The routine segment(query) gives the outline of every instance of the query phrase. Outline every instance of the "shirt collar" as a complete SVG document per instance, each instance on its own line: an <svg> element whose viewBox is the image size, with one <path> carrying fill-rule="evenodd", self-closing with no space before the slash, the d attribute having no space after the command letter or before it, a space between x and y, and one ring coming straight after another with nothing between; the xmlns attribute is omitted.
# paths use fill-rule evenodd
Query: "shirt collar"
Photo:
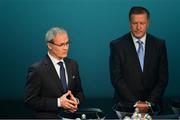
<svg viewBox="0 0 180 120"><path fill-rule="evenodd" d="M60 61L64 63L64 60L63 59L59 60L55 58L51 55L50 54L48 51L48 55L53 63L55 65L60 62Z"/></svg>
<svg viewBox="0 0 180 120"><path fill-rule="evenodd" d="M135 44L138 40L141 40L145 46L146 40L146 33L142 38L138 39L132 35L132 32L131 34L132 38Z"/></svg>

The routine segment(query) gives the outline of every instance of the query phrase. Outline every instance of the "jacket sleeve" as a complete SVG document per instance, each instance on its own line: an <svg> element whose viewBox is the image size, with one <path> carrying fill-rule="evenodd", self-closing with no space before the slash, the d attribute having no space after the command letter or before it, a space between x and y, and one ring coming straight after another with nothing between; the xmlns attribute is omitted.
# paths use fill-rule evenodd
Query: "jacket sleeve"
<svg viewBox="0 0 180 120"><path fill-rule="evenodd" d="M75 84L75 89L72 91L76 98L78 98L79 102L80 100L80 105L84 100L85 98L84 93L82 88L80 75L78 65L75 61L74 64L74 70L73 68L75 75L76 76L72 79L74 79L76 83Z"/></svg>
<svg viewBox="0 0 180 120"><path fill-rule="evenodd" d="M160 56L158 70L158 81L155 87L151 93L150 100L153 102L158 103L162 98L164 92L167 86L168 82L168 67L167 52L165 43L164 40L160 46Z"/></svg>
<svg viewBox="0 0 180 120"><path fill-rule="evenodd" d="M122 61L121 57L122 53L118 51L118 48L114 45L116 44L110 43L110 58L109 62L110 66L110 74L111 82L115 90L115 92L117 92L119 96L120 97L125 100L129 100L126 102L133 102L131 101L135 102L137 101L135 96L132 93L128 87L126 83L126 81L123 75Z"/></svg>
<svg viewBox="0 0 180 120"><path fill-rule="evenodd" d="M25 87L25 97L24 97L26 105L27 105L33 109L37 111L43 111L47 112L56 111L58 110L57 103L57 98L49 97L42 97L40 93L42 86L42 79L39 73L38 74L38 70L34 67L30 67L28 71L27 80Z"/></svg>

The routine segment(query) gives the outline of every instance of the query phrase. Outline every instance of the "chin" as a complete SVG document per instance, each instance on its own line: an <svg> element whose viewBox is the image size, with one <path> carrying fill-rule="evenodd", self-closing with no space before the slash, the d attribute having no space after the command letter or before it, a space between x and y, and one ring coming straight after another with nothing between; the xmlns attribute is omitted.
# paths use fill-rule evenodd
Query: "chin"
<svg viewBox="0 0 180 120"><path fill-rule="evenodd" d="M63 58L67 57L67 55L64 55Z"/></svg>
<svg viewBox="0 0 180 120"><path fill-rule="evenodd" d="M142 35L135 35L136 38L142 38L144 36Z"/></svg>

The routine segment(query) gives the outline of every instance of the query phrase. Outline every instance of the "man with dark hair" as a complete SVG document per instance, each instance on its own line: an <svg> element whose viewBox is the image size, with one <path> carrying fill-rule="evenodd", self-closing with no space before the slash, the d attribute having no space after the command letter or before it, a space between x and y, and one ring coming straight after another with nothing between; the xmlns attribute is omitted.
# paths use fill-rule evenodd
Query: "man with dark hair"
<svg viewBox="0 0 180 120"><path fill-rule="evenodd" d="M132 7L129 13L130 27L131 31L123 36L115 40L110 43L110 71L111 81L115 91L114 98L115 102L123 104L130 103L134 104L138 101L146 101L157 104L161 105L163 95L168 83L168 66L167 53L166 48L165 41L158 38L146 32L147 31L149 24L150 15L147 9L143 7Z"/></svg>
<svg viewBox="0 0 180 120"><path fill-rule="evenodd" d="M73 113L73 112L77 111L78 107L78 103L79 104L83 101L84 97L83 91L81 86L81 82L78 68L78 64L73 60L67 57L69 46L69 40L67 32L63 29L62 28L54 27L49 30L46 34L45 40L47 45L48 51L47 55L44 58L38 62L32 65L28 70L27 80L25 88L25 102L28 106L34 110L36 114L35 115L36 118L58 118L58 114L60 110L61 111L67 110Z"/></svg>
<svg viewBox="0 0 180 120"><path fill-rule="evenodd" d="M150 13L149 12L146 8L139 6L137 7L132 7L129 12L129 19L131 22L131 15L134 14L146 14L149 21L150 17Z"/></svg>

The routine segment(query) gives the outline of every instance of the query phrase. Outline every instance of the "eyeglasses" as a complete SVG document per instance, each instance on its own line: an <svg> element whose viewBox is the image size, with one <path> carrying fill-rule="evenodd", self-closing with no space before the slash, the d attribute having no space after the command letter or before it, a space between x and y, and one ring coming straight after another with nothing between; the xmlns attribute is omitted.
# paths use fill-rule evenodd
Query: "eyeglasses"
<svg viewBox="0 0 180 120"><path fill-rule="evenodd" d="M69 41L65 43L57 44L52 41L50 41L48 42L59 47L69 46L70 42Z"/></svg>

